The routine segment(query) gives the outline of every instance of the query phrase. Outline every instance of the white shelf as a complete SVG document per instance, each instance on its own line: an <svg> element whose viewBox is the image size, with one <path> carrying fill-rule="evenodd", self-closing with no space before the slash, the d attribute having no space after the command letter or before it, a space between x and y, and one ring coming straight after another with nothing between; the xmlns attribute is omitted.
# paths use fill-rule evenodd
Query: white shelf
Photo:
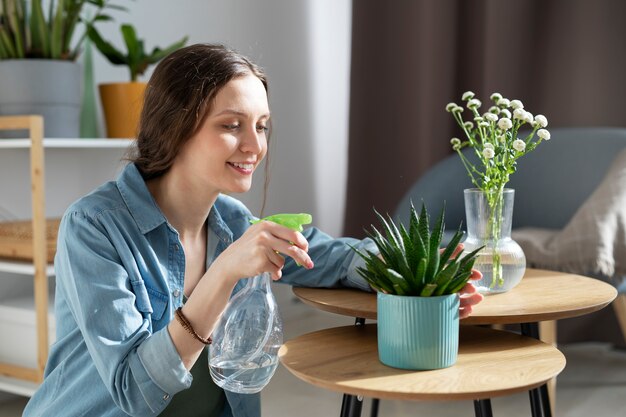
<svg viewBox="0 0 626 417"><path fill-rule="evenodd" d="M28 381L23 380L0 375L0 391L2 391L22 396L31 397L38 388L39 384Z"/></svg>
<svg viewBox="0 0 626 417"><path fill-rule="evenodd" d="M34 275L35 269L34 264L27 262L4 260L0 259L0 271L18 274L30 275ZM53 265L49 264L46 269L47 276L54 276L55 274Z"/></svg>
<svg viewBox="0 0 626 417"><path fill-rule="evenodd" d="M45 148L53 149L56 148L69 148L73 149L92 148L127 148L135 141L131 139L77 139L55 138L45 138L43 144ZM0 149L13 149L30 148L31 144L31 139L0 139Z"/></svg>

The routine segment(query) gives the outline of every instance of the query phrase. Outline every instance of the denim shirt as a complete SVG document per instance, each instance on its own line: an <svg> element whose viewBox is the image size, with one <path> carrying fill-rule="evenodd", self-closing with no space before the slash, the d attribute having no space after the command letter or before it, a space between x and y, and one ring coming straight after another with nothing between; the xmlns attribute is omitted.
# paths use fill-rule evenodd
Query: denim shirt
<svg viewBox="0 0 626 417"><path fill-rule="evenodd" d="M45 371L45 379L26 406L23 416L97 416L101 417L136 416L156 416L164 409L174 394L189 387L193 378L184 366L166 328L183 299L185 258L178 232L169 224L151 196L139 171L134 164L128 164L116 181L108 182L70 206L61 222L55 260L56 280L55 310L58 340L51 348ZM303 233L309 242L309 254L316 266L311 270L299 267L288 257L281 282L291 285L325 287L348 286L369 290L368 286L354 269L363 264L346 243L374 251L371 240L334 239L315 228L309 228ZM253 216L242 203L231 197L219 195L208 217L207 266L247 229ZM260 416L260 394L238 394L226 392L228 404L222 416L245 417ZM234 294L246 284L243 278L235 285Z"/></svg>

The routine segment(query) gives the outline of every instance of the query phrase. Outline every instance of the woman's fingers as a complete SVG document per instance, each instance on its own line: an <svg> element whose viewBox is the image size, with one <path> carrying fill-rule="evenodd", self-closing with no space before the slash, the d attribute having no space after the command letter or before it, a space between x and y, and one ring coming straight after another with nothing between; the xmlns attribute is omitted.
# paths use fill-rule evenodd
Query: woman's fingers
<svg viewBox="0 0 626 417"><path fill-rule="evenodd" d="M282 254L290 257L294 259L298 264L303 266L308 269L313 268L313 263L307 252L301 248L288 242L279 239L274 247L274 250Z"/></svg>
<svg viewBox="0 0 626 417"><path fill-rule="evenodd" d="M313 263L308 254L308 242L301 233L271 222L258 223L271 235L267 243L272 250L293 258L299 264L309 269L313 268Z"/></svg>

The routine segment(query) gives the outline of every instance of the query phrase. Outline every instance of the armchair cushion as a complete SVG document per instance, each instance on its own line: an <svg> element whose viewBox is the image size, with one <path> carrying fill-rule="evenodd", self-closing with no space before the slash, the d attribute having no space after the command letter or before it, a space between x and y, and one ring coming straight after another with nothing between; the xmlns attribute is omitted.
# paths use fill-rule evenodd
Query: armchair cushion
<svg viewBox="0 0 626 417"><path fill-rule="evenodd" d="M560 230L531 227L515 229L512 236L522 247L526 255L528 266L565 271L574 273L600 275L608 278L618 287L626 273L626 150L622 150L613 161L609 169L598 186L577 210L569 222Z"/></svg>

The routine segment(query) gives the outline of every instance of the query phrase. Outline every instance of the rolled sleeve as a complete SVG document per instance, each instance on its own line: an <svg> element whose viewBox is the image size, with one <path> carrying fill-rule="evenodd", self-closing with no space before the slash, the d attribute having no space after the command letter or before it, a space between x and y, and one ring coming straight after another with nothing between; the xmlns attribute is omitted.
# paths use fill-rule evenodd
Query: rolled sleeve
<svg viewBox="0 0 626 417"><path fill-rule="evenodd" d="M154 404L162 408L166 406L169 400L175 393L190 387L193 378L190 372L185 368L166 328L155 333L138 347L137 354L130 362L130 366L145 397L148 404Z"/></svg>

